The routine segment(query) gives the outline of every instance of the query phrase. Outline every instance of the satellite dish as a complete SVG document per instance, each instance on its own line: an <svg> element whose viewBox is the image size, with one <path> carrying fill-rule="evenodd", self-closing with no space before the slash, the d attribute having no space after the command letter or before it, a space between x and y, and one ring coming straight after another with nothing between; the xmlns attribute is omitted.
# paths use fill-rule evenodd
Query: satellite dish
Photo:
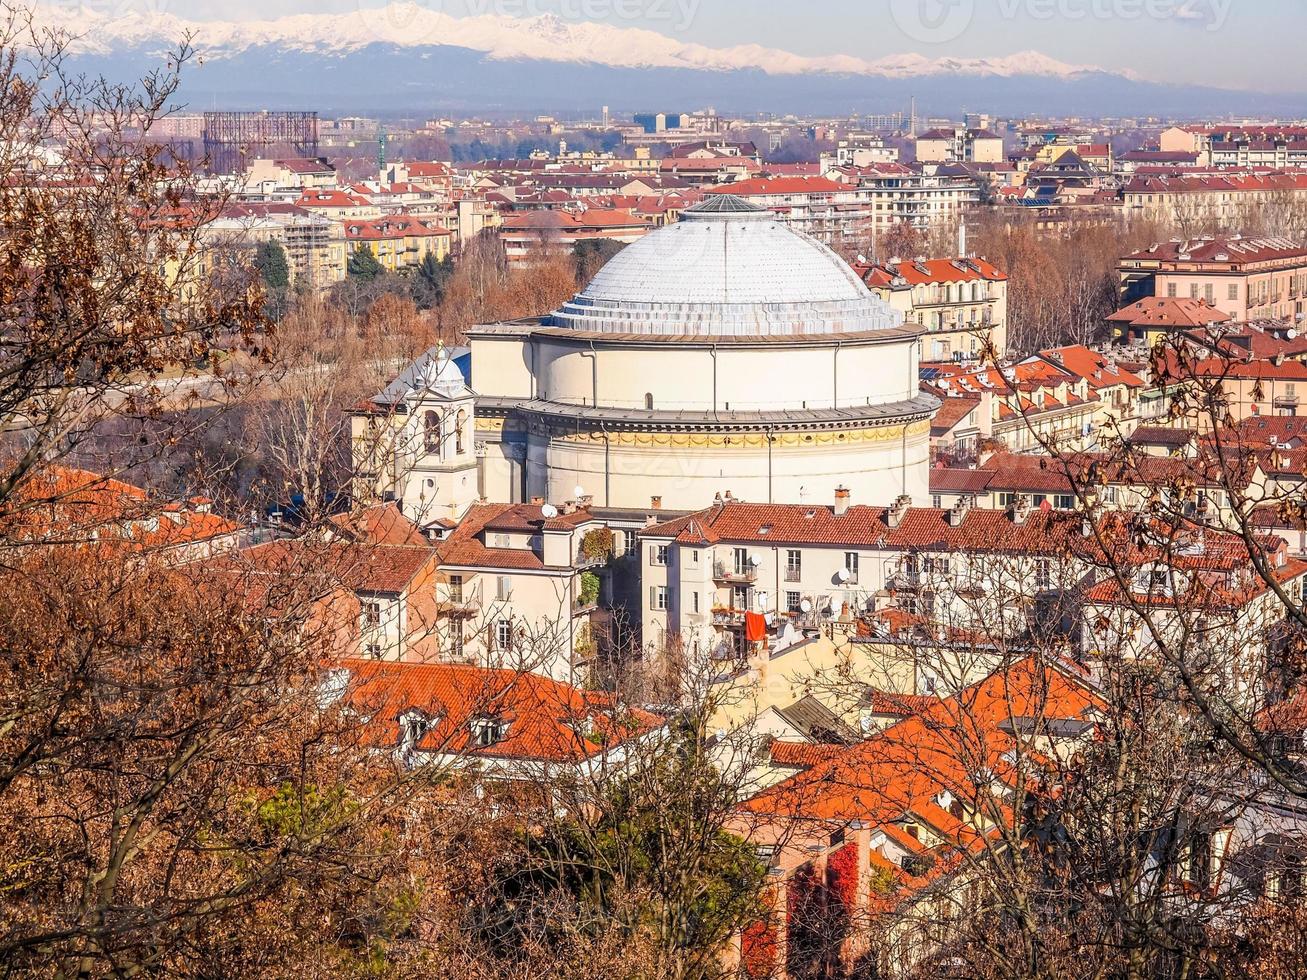
<svg viewBox="0 0 1307 980"><path fill-rule="evenodd" d="M756 552L752 552L749 557L749 562L752 566L757 567L761 565L762 561L761 556Z"/></svg>
<svg viewBox="0 0 1307 980"><path fill-rule="evenodd" d="M800 611L805 614L810 613L813 607L811 601L807 599L803 599L800 604Z"/></svg>
<svg viewBox="0 0 1307 980"><path fill-rule="evenodd" d="M574 486L574 498L579 499L585 495L585 489L580 485Z"/></svg>
<svg viewBox="0 0 1307 980"><path fill-rule="evenodd" d="M1291 341L1296 339L1298 335L1296 329L1290 328L1286 333L1286 338Z"/></svg>
<svg viewBox="0 0 1307 980"><path fill-rule="evenodd" d="M559 513L556 507L549 504L544 504L541 509L541 514L547 521L558 517Z"/></svg>
<svg viewBox="0 0 1307 980"><path fill-rule="evenodd" d="M847 568L840 568L837 573L837 579L842 584L847 583L851 576L851 574Z"/></svg>

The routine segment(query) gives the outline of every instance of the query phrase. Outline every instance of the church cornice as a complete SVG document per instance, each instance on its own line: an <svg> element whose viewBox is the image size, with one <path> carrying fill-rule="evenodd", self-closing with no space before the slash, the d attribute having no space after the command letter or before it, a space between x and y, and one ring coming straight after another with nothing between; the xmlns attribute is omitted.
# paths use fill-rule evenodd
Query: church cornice
<svg viewBox="0 0 1307 980"><path fill-rule="evenodd" d="M849 407L837 409L784 410L761 412L693 412L580 407L536 399L480 399L476 409L479 420L521 421L534 431L564 434L629 432L655 434L678 433L707 436L732 435L768 435L862 431L932 420L942 403L934 396L923 394L914 398L882 405Z"/></svg>

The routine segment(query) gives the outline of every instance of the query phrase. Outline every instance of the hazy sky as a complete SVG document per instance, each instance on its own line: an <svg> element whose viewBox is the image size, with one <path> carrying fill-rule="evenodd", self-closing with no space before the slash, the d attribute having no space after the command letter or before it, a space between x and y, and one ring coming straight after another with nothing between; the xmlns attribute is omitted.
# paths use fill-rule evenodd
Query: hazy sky
<svg viewBox="0 0 1307 980"><path fill-rule="evenodd" d="M1307 0L417 0L421 5L453 14L494 13L519 16L550 12L569 20L594 20L619 25L648 27L676 38L716 46L758 44L810 54L842 52L869 58L914 51L928 56L997 56L1032 49L1067 62L1133 70L1150 79L1259 90L1307 91ZM347 11L381 4L376 0L145 0L149 5L183 17L237 19L319 11Z"/></svg>

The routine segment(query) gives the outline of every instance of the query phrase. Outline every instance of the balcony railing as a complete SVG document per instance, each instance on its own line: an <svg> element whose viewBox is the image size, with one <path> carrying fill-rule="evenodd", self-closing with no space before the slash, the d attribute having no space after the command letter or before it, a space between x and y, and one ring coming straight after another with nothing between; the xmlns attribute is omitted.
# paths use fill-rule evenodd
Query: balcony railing
<svg viewBox="0 0 1307 980"><path fill-rule="evenodd" d="M801 581L802 577L801 569L791 568L787 568L784 573L784 581L787 583L797 583Z"/></svg>
<svg viewBox="0 0 1307 980"><path fill-rule="evenodd" d="M451 597L438 603L438 610L440 614L451 618L465 618L477 615L481 608L480 598L476 596L465 596L455 597Z"/></svg>
<svg viewBox="0 0 1307 980"><path fill-rule="evenodd" d="M712 625L731 628L743 626L746 613L746 610L730 608L715 608L712 612Z"/></svg>
<svg viewBox="0 0 1307 980"><path fill-rule="evenodd" d="M747 564L742 568L723 562L717 562L714 566L714 580L718 582L748 584L756 583L758 576L757 567Z"/></svg>
<svg viewBox="0 0 1307 980"><path fill-rule="evenodd" d="M589 570L605 566L608 561L608 556L604 555L600 555L586 554L583 550L578 552L575 561L575 568L579 570Z"/></svg>

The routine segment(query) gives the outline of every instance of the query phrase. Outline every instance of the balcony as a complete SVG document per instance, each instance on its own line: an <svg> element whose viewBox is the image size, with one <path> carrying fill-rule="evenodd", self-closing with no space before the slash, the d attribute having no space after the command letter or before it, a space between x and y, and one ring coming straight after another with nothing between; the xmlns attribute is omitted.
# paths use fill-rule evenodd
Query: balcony
<svg viewBox="0 0 1307 980"><path fill-rule="evenodd" d="M712 612L712 622L714 626L726 628L743 628L746 611L741 609L725 608L714 608Z"/></svg>
<svg viewBox="0 0 1307 980"><path fill-rule="evenodd" d="M894 591L915 591L921 587L923 576L918 570L900 570L891 576L887 582L887 589Z"/></svg>
<svg viewBox="0 0 1307 980"><path fill-rule="evenodd" d="M716 562L714 566L714 581L729 584L752 584L756 582L758 577L757 567L747 563L742 568L723 562Z"/></svg>
<svg viewBox="0 0 1307 980"><path fill-rule="evenodd" d="M604 555L587 554L583 550L578 552L574 565L575 569L579 571L596 569L606 566L608 562L608 557Z"/></svg>
<svg viewBox="0 0 1307 980"><path fill-rule="evenodd" d="M481 603L479 597L473 596L453 596L438 603L438 614L452 619L469 618L477 615L481 609Z"/></svg>
<svg viewBox="0 0 1307 980"><path fill-rule="evenodd" d="M802 579L802 572L801 568L787 568L784 573L784 582L789 583L799 583Z"/></svg>

